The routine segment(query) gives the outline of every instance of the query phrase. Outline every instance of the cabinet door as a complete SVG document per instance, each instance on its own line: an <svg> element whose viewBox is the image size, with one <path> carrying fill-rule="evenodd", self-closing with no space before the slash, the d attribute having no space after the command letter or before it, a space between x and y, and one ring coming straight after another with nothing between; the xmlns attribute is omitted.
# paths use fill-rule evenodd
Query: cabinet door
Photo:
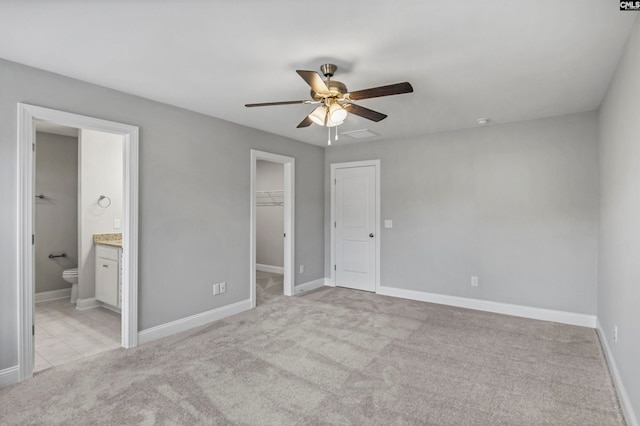
<svg viewBox="0 0 640 426"><path fill-rule="evenodd" d="M118 306L119 292L119 266L117 261L103 258L96 258L96 291L95 293L96 299L113 306Z"/></svg>

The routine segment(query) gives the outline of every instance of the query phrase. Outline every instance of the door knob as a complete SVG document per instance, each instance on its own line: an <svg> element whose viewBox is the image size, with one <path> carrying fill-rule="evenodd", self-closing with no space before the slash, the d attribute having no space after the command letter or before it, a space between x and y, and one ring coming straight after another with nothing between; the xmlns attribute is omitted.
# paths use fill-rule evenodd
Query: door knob
<svg viewBox="0 0 640 426"><path fill-rule="evenodd" d="M369 235L370 238L373 238L374 236L373 232L372 234L371 232Z"/></svg>

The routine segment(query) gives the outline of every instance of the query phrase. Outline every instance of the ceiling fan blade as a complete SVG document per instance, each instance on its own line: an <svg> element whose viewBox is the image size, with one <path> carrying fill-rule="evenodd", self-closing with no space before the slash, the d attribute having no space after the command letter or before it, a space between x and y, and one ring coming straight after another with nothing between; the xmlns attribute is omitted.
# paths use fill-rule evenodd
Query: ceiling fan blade
<svg viewBox="0 0 640 426"><path fill-rule="evenodd" d="M308 127L313 123L309 117L307 115L304 120L298 124L297 128L301 128Z"/></svg>
<svg viewBox="0 0 640 426"><path fill-rule="evenodd" d="M272 106L282 105L299 104L303 104L312 103L312 101L304 100L299 100L295 101L289 101L275 102L261 103L245 104L245 107L253 107Z"/></svg>
<svg viewBox="0 0 640 426"><path fill-rule="evenodd" d="M410 83L406 82L383 86L351 92L348 95L348 99L353 100L359 100L387 96L413 92L413 89Z"/></svg>
<svg viewBox="0 0 640 426"><path fill-rule="evenodd" d="M346 103L342 105L348 112L376 122L378 122L386 118L388 116L378 112L358 105L349 103Z"/></svg>
<svg viewBox="0 0 640 426"><path fill-rule="evenodd" d="M328 94L330 93L328 88L318 73L313 71L297 70L296 72L303 78L312 89L315 92L319 94Z"/></svg>

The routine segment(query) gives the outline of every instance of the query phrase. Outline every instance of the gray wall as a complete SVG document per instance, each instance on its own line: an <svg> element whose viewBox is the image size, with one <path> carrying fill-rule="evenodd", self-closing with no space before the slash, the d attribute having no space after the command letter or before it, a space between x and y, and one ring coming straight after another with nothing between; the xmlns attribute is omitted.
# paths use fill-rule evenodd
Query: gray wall
<svg viewBox="0 0 640 426"><path fill-rule="evenodd" d="M415 139L372 142L330 147L325 153L325 218L325 274L330 277L330 207L329 164L339 162L373 159L381 159L381 219L393 219L393 229L381 229L381 284L385 286L587 314L596 314L598 190L596 112L504 125L497 125L469 130L435 134ZM479 287L470 287L470 276L479 276Z"/></svg>
<svg viewBox="0 0 640 426"><path fill-rule="evenodd" d="M305 263L305 274L296 274L296 284L323 278L323 192L324 188L323 149L181 109L6 61L0 61L0 215L0 370L17 365L17 261L16 257L17 165L17 103L22 102L139 126L140 130L140 261L139 298L140 330L247 299L249 292L250 150L254 149L296 157L296 263ZM211 283L227 281L227 293L215 297L211 295Z"/></svg>
<svg viewBox="0 0 640 426"><path fill-rule="evenodd" d="M68 288L72 285L62 279L62 270L77 267L78 251L78 138L37 132L36 136L37 150L36 154L35 193L45 195L43 199L35 199L35 231L37 235L35 247L35 293ZM49 254L60 254L65 252L68 257L49 259Z"/></svg>
<svg viewBox="0 0 640 426"><path fill-rule="evenodd" d="M256 208L256 264L284 267L284 206L276 206L272 205L266 206L263 205ZM284 164L258 160L256 170L256 191L284 190ZM276 199L281 200L282 196Z"/></svg>
<svg viewBox="0 0 640 426"><path fill-rule="evenodd" d="M598 317L636 415L640 415L640 193L640 121L638 117L640 106L640 19L636 21L625 50L601 108L600 115L600 165L601 175L600 184L601 198L599 287L598 292ZM619 336L616 344L613 339L613 329L617 324Z"/></svg>

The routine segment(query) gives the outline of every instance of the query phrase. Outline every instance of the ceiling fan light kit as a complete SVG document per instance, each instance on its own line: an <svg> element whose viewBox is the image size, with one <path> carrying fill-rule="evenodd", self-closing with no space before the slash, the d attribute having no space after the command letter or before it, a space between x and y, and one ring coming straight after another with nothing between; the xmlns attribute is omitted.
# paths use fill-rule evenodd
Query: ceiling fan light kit
<svg viewBox="0 0 640 426"><path fill-rule="evenodd" d="M308 116L308 118L316 124L323 126L326 120L326 111L324 107L316 107Z"/></svg>
<svg viewBox="0 0 640 426"><path fill-rule="evenodd" d="M332 103L329 107L329 117L331 121L336 123L341 122L342 122L346 119L347 115L347 111L341 106L336 102Z"/></svg>
<svg viewBox="0 0 640 426"><path fill-rule="evenodd" d="M325 126L329 128L341 125L347 117L351 113L375 122L383 120L387 115L368 109L352 102L372 98L414 92L411 84L406 82L366 89L354 92L349 92L345 84L336 80L330 80L337 70L337 66L333 64L324 64L319 68L326 79L324 81L318 72L302 70L295 71L307 82L311 89L310 93L312 100L286 101L278 102L245 104L246 107L268 106L298 104L322 104L317 107L297 126L298 128L307 127L314 123L321 126ZM336 130L336 142L337 140L337 128Z"/></svg>

